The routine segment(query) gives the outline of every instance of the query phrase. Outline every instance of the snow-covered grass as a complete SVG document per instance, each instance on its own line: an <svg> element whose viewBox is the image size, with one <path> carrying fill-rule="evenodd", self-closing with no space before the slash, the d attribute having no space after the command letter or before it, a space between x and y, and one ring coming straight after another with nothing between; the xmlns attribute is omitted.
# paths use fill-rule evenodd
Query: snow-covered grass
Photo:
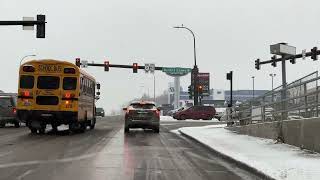
<svg viewBox="0 0 320 180"><path fill-rule="evenodd" d="M208 120L201 120L203 119L197 120L190 119L182 120L177 120L170 116L161 116L160 119L161 122L220 122L220 121L216 119Z"/></svg>
<svg viewBox="0 0 320 180"><path fill-rule="evenodd" d="M278 144L273 140L253 137L245 135L240 135L232 132L224 128L225 125L211 125L213 126L191 127L180 128L179 131L188 135L209 146L215 150L236 160L246 164L273 178L281 180L320 180L320 154L301 150L299 148L285 144Z"/></svg>

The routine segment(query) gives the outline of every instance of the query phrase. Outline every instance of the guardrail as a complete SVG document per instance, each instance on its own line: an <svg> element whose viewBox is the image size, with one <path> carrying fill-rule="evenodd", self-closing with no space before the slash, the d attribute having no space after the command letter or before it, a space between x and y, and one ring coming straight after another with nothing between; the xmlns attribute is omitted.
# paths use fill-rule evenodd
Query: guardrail
<svg viewBox="0 0 320 180"><path fill-rule="evenodd" d="M318 76L318 72L317 71L287 85L287 88L283 89L279 87L269 92L264 95L245 102L235 107L227 109L227 119L229 126L230 124L245 125L255 123L261 123L265 122L307 118L314 117L318 117L320 113L319 100L320 89L318 86L318 82L320 79Z"/></svg>

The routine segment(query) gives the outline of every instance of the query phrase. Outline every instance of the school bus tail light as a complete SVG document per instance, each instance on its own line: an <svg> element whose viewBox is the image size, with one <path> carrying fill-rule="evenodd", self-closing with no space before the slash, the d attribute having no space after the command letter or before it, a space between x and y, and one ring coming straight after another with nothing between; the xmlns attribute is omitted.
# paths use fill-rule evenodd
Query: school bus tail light
<svg viewBox="0 0 320 180"><path fill-rule="evenodd" d="M65 93L65 96L63 96L67 99L70 99L75 97L75 94L71 93Z"/></svg>
<svg viewBox="0 0 320 180"><path fill-rule="evenodd" d="M29 97L30 96L30 92L28 91L24 91L23 94L24 97Z"/></svg>

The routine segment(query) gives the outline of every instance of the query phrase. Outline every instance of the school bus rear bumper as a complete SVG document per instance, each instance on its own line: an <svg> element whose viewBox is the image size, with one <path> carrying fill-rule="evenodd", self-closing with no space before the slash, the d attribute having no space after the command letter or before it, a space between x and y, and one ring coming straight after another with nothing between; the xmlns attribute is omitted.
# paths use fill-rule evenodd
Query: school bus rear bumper
<svg viewBox="0 0 320 180"><path fill-rule="evenodd" d="M77 121L78 117L78 112L64 111L54 111L34 110L17 110L17 115L22 122L24 122L36 120L43 121L49 124L50 123L55 122L59 124L67 124L73 121Z"/></svg>

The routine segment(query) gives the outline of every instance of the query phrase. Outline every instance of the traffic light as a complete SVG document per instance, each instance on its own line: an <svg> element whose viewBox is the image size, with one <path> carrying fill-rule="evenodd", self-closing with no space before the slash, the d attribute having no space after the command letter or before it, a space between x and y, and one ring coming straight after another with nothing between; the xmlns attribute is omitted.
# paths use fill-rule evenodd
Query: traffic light
<svg viewBox="0 0 320 180"><path fill-rule="evenodd" d="M296 59L294 55L290 60L290 63L295 64L296 64Z"/></svg>
<svg viewBox="0 0 320 180"><path fill-rule="evenodd" d="M261 68L260 63L260 59L256 59L255 62L255 69L260 70L260 66Z"/></svg>
<svg viewBox="0 0 320 180"><path fill-rule="evenodd" d="M75 61L76 66L80 67L81 64L80 59L81 58L76 58L76 63Z"/></svg>
<svg viewBox="0 0 320 180"><path fill-rule="evenodd" d="M315 60L313 61L318 60L317 49L317 47L315 47L311 49L311 59Z"/></svg>
<svg viewBox="0 0 320 180"><path fill-rule="evenodd" d="M109 71L109 61L105 61L104 64L104 71Z"/></svg>
<svg viewBox="0 0 320 180"><path fill-rule="evenodd" d="M193 97L193 89L191 85L189 85L188 88L189 99L192 99Z"/></svg>
<svg viewBox="0 0 320 180"><path fill-rule="evenodd" d="M227 80L232 80L232 71L228 72L230 73L227 73Z"/></svg>
<svg viewBox="0 0 320 180"><path fill-rule="evenodd" d="M271 57L272 61L271 64L274 68L275 67L277 66L276 61L276 55L275 55Z"/></svg>
<svg viewBox="0 0 320 180"><path fill-rule="evenodd" d="M133 63L133 73L137 73L138 71L138 64L137 63Z"/></svg>
<svg viewBox="0 0 320 180"><path fill-rule="evenodd" d="M45 15L37 15L37 22L38 20L36 36L38 38L45 38Z"/></svg>
<svg viewBox="0 0 320 180"><path fill-rule="evenodd" d="M202 96L203 90L203 86L199 85L201 86L198 86L199 97L200 96Z"/></svg>

